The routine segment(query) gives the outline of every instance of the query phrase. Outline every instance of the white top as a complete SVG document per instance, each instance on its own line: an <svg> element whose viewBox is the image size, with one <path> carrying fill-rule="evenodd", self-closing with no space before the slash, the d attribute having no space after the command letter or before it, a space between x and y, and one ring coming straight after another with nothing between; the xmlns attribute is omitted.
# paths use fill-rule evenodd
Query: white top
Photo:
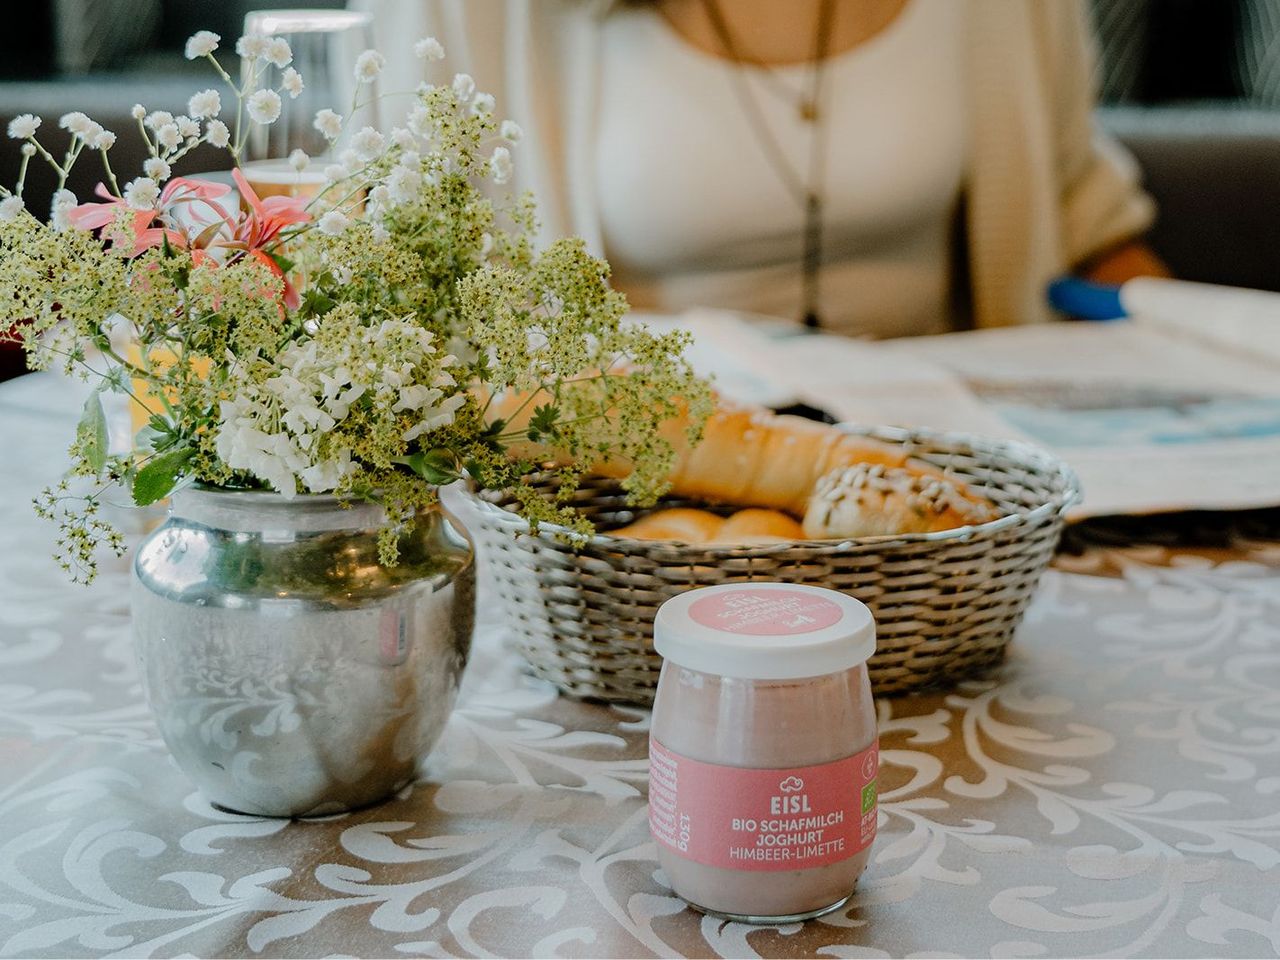
<svg viewBox="0 0 1280 960"><path fill-rule="evenodd" d="M667 311L707 305L787 317L800 314L804 211L765 153L760 133L744 108L734 72L739 71L798 181L806 184L812 125L799 117L796 97L810 82L811 66L800 64L777 68L743 67L704 52L680 38L661 15L648 8L622 8L604 22L596 182L605 253L614 269L615 286L627 293L635 307ZM824 265L820 274L820 314L824 328L853 335L889 336L950 330L954 222L966 163L963 67L965 6L949 0L910 0L899 16L880 33L828 62L824 94L827 153L824 199Z"/></svg>
<svg viewBox="0 0 1280 960"><path fill-rule="evenodd" d="M764 680L794 679L823 676L851 669L866 661L875 651L875 624L869 609L859 601L838 592L814 586L772 582L727 584L688 591L665 602L659 609L654 623L654 647L661 656L680 666L712 675Z"/></svg>

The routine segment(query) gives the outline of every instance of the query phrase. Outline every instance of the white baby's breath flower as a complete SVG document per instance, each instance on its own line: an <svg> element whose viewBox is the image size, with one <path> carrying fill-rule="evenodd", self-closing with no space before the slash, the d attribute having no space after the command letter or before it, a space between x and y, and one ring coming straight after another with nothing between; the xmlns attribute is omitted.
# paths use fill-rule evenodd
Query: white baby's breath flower
<svg viewBox="0 0 1280 960"><path fill-rule="evenodd" d="M330 109L326 108L317 112L314 119L313 126L330 141L335 140L342 134L343 117Z"/></svg>
<svg viewBox="0 0 1280 960"><path fill-rule="evenodd" d="M282 87L289 95L291 99L296 99L302 92L305 86L301 74L294 67L289 67L282 73Z"/></svg>
<svg viewBox="0 0 1280 960"><path fill-rule="evenodd" d="M135 103L131 109L131 116L136 120L143 120L147 113L146 109L141 103Z"/></svg>
<svg viewBox="0 0 1280 960"><path fill-rule="evenodd" d="M129 206L138 210L147 210L154 209L160 193L159 187L155 180L145 177L138 177L127 184L124 191L124 199Z"/></svg>
<svg viewBox="0 0 1280 960"><path fill-rule="evenodd" d="M419 194L422 186L422 176L420 170L407 166L396 166L389 174L386 183L390 196L395 202L404 203L411 201Z"/></svg>
<svg viewBox="0 0 1280 960"><path fill-rule="evenodd" d="M208 122L206 126L205 139L209 144L217 148L226 148L230 142L230 131L225 123L216 119Z"/></svg>
<svg viewBox="0 0 1280 960"><path fill-rule="evenodd" d="M62 115L59 120L59 126L74 134L77 134L84 129L92 122L88 116L82 112L74 111Z"/></svg>
<svg viewBox="0 0 1280 960"><path fill-rule="evenodd" d="M248 98L247 107L250 118L256 123L265 125L273 123L280 115L282 103L280 97L274 90L264 89L257 91Z"/></svg>
<svg viewBox="0 0 1280 960"><path fill-rule="evenodd" d="M333 184L345 179L348 175L345 167L340 164L329 164L324 169L324 175L327 182Z"/></svg>
<svg viewBox="0 0 1280 960"><path fill-rule="evenodd" d="M144 166L144 171L148 177L157 182L162 182L168 179L171 174L171 169L169 164L165 160L154 157L145 161Z"/></svg>
<svg viewBox="0 0 1280 960"><path fill-rule="evenodd" d="M486 116L492 114L495 107L495 99L491 94L485 93L480 93L475 96L471 107L472 113L478 116Z"/></svg>
<svg viewBox="0 0 1280 960"><path fill-rule="evenodd" d="M389 201L391 196L389 188L384 184L379 184L370 190L369 195L370 201L377 206L385 206Z"/></svg>
<svg viewBox="0 0 1280 960"><path fill-rule="evenodd" d="M495 183L504 184L509 181L513 171L513 167L510 153L507 148L499 146L494 149L488 164Z"/></svg>
<svg viewBox="0 0 1280 960"><path fill-rule="evenodd" d="M266 52L269 38L261 34L247 34L238 39L235 48L238 55L243 58L251 60L263 57Z"/></svg>
<svg viewBox="0 0 1280 960"><path fill-rule="evenodd" d="M77 198L73 192L64 188L56 191L52 198L50 219L53 230L62 231L72 226L67 214L78 204Z"/></svg>
<svg viewBox="0 0 1280 960"><path fill-rule="evenodd" d="M174 150L182 143L182 136L176 123L169 123L156 130L156 142L167 150Z"/></svg>
<svg viewBox="0 0 1280 960"><path fill-rule="evenodd" d="M15 196L10 196L0 201L0 221L6 222L10 222L14 220L22 213L25 208L22 198Z"/></svg>
<svg viewBox="0 0 1280 960"><path fill-rule="evenodd" d="M76 134L86 144L91 146L105 130L101 125L89 119Z"/></svg>
<svg viewBox="0 0 1280 960"><path fill-rule="evenodd" d="M264 58L278 68L284 68L292 62L292 53L289 43L283 37L269 37L264 52Z"/></svg>
<svg viewBox="0 0 1280 960"><path fill-rule="evenodd" d="M338 155L337 159L344 167L347 175L353 175L364 169L365 163L354 149L349 148L344 150Z"/></svg>
<svg viewBox="0 0 1280 960"><path fill-rule="evenodd" d="M350 220L346 215L337 210L331 210L323 215L318 222L318 228L324 234L332 236L340 236L350 225Z"/></svg>
<svg viewBox="0 0 1280 960"><path fill-rule="evenodd" d="M352 137L351 146L359 158L366 162L370 161L381 155L385 147L385 138L377 129L367 125Z"/></svg>
<svg viewBox="0 0 1280 960"><path fill-rule="evenodd" d="M38 151L36 147L33 143L24 143L22 146L20 151L22 156L29 158L34 157Z"/></svg>
<svg viewBox="0 0 1280 960"><path fill-rule="evenodd" d="M103 150L109 150L116 144L116 134L107 130L102 130L94 139L91 145L94 149Z"/></svg>
<svg viewBox="0 0 1280 960"><path fill-rule="evenodd" d="M409 113L406 121L409 129L412 133L420 137L428 137L433 132L435 121L429 108L422 104L417 104Z"/></svg>
<svg viewBox="0 0 1280 960"><path fill-rule="evenodd" d="M469 102L476 92L476 87L474 79L468 74L460 73L454 76L452 83L452 89L460 102Z"/></svg>
<svg viewBox="0 0 1280 960"><path fill-rule="evenodd" d="M408 130L402 127L394 127L391 132L391 139L394 144L405 151L417 150L418 145L415 136Z"/></svg>
<svg viewBox="0 0 1280 960"><path fill-rule="evenodd" d="M11 120L8 126L8 136L14 139L26 139L34 136L42 122L41 118L27 112L18 116Z"/></svg>
<svg viewBox="0 0 1280 960"><path fill-rule="evenodd" d="M175 123L181 135L185 138L198 138L200 134L200 128L198 122L187 116L180 116L175 119Z"/></svg>
<svg viewBox="0 0 1280 960"><path fill-rule="evenodd" d="M191 117L203 119L216 117L221 112L221 101L219 92L211 88L195 94L188 100L188 110Z"/></svg>
<svg viewBox="0 0 1280 960"><path fill-rule="evenodd" d="M288 158L290 166L296 171L300 173L306 169L309 164L311 159L307 153L300 148L292 151Z"/></svg>
<svg viewBox="0 0 1280 960"><path fill-rule="evenodd" d="M445 49L435 37L426 37L417 41L414 45L414 53L416 57L429 61L437 61L445 57Z"/></svg>
<svg viewBox="0 0 1280 960"><path fill-rule="evenodd" d="M217 49L221 37L217 34L207 30L200 30L194 34L186 41L184 54L187 59L192 60L202 57L207 56Z"/></svg>
<svg viewBox="0 0 1280 960"><path fill-rule="evenodd" d="M520 125L511 120L504 120L501 125L500 130L500 136L504 139L513 144L519 143L523 136L523 131Z"/></svg>
<svg viewBox="0 0 1280 960"><path fill-rule="evenodd" d="M384 56L376 50L369 49L361 53L356 60L354 71L355 79L360 83L370 83L377 79L384 67L386 62Z"/></svg>
<svg viewBox="0 0 1280 960"><path fill-rule="evenodd" d="M382 222L374 222L370 229L370 235L374 242L381 243L387 242L390 238L390 232Z"/></svg>

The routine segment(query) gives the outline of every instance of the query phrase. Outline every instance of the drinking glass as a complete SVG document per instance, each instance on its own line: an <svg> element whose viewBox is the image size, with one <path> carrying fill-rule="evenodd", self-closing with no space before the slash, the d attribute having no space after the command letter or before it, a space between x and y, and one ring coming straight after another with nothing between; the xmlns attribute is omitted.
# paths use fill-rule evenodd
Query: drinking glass
<svg viewBox="0 0 1280 960"><path fill-rule="evenodd" d="M361 85L358 90L361 107L353 111L357 89L353 72L358 54L373 47L372 15L365 12L332 9L324 10L254 10L245 15L244 32L283 37L289 43L294 57L290 65L301 74L305 87L296 99L283 92L280 118L270 125L253 127L246 141L242 171L260 196L282 195L311 196L318 192L324 184L323 169L331 160L334 148L312 124L317 111L328 107L348 118L347 130L357 130L366 125L378 127L377 83ZM295 171L286 158L299 148L313 159L304 172ZM271 66L258 79L258 85L278 87L280 71Z"/></svg>

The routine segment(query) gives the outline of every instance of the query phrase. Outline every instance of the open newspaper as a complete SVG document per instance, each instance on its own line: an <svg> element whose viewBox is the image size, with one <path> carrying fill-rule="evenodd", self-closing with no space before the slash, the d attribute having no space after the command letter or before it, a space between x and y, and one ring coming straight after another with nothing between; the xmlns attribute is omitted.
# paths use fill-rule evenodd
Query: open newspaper
<svg viewBox="0 0 1280 960"><path fill-rule="evenodd" d="M791 326L715 311L695 311L674 322L695 332L694 363L717 378L718 389L732 398L777 407L801 401L849 422L928 427L1029 441L1064 458L1080 475L1086 495L1074 518L1119 513L1148 513L1187 509L1229 509L1280 505L1280 358L1248 352L1248 336L1233 328L1224 340L1141 319L1109 323L1066 323L877 342L806 333Z"/></svg>

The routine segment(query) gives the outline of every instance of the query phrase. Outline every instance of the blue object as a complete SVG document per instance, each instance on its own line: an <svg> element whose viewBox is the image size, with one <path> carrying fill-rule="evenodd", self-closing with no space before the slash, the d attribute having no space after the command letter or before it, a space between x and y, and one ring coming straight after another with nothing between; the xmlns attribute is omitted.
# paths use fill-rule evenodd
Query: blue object
<svg viewBox="0 0 1280 960"><path fill-rule="evenodd" d="M1127 314L1120 300L1120 287L1094 283L1073 277L1063 277L1051 282L1047 289L1047 300L1053 308L1076 320L1105 321L1125 318Z"/></svg>

